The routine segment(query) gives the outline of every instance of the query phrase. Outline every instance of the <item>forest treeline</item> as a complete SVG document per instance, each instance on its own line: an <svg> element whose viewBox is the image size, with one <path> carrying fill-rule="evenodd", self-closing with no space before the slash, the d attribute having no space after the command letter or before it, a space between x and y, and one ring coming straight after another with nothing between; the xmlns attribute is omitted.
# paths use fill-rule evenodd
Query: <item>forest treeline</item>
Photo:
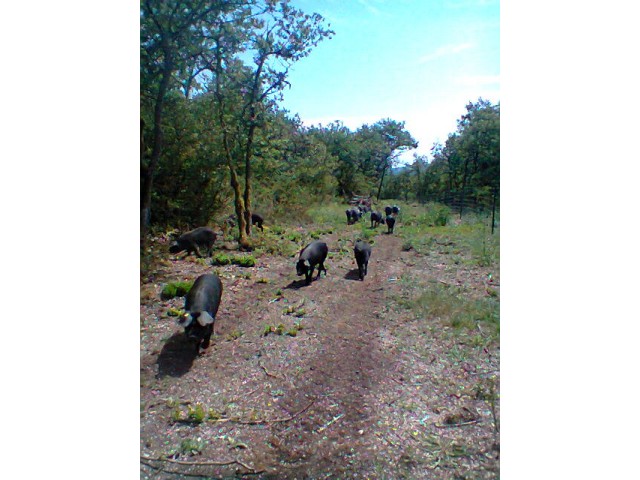
<svg viewBox="0 0 640 480"><path fill-rule="evenodd" d="M499 202L499 106L481 99L466 106L467 112L458 120L457 131L450 134L444 145L436 144L432 150L433 160L414 155L414 162L399 171L395 169L399 155L418 146L402 120L386 118L351 131L338 120L327 125L304 126L298 116L280 107L291 65L309 54L320 41L329 39L334 35L320 15L293 8L287 0L187 0L141 1L141 6L141 224L143 236L149 225L200 226L215 220L232 206L238 218L239 246L249 246L250 216L255 206L261 213L273 216L292 214L312 203L358 194L384 198L414 199L421 202L436 201L457 207L488 208Z"/></svg>

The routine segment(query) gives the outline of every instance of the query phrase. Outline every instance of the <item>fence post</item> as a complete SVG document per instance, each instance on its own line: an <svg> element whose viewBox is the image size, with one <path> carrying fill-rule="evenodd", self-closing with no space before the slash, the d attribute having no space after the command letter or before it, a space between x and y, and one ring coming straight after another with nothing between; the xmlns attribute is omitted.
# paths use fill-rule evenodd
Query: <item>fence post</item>
<svg viewBox="0 0 640 480"><path fill-rule="evenodd" d="M494 186L493 192L492 213L492 221L491 232L492 236L494 234L495 224L495 214L496 206L497 190L497 186Z"/></svg>

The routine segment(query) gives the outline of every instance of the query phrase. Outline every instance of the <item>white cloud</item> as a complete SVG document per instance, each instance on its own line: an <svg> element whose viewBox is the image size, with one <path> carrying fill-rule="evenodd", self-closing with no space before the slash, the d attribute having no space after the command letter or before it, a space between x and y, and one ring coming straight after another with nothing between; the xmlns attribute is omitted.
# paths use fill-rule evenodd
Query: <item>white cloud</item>
<svg viewBox="0 0 640 480"><path fill-rule="evenodd" d="M469 8L490 6L492 5L499 4L499 0L448 0L443 3L446 8L459 9L465 9Z"/></svg>
<svg viewBox="0 0 640 480"><path fill-rule="evenodd" d="M376 16L380 16L381 13L379 9L372 5L371 5L370 1L366 0L358 0L358 2L362 5L372 14Z"/></svg>
<svg viewBox="0 0 640 480"><path fill-rule="evenodd" d="M463 51L475 46L471 43L463 43L461 44L451 44L440 47L433 52L429 54L423 56L418 59L418 63L421 64L446 56L453 55L457 54Z"/></svg>

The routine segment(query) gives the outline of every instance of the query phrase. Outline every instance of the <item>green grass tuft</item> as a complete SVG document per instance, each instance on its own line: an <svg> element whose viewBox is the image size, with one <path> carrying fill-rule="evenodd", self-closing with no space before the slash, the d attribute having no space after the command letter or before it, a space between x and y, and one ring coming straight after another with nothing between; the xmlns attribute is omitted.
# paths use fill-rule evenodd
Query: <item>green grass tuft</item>
<svg viewBox="0 0 640 480"><path fill-rule="evenodd" d="M166 284L161 293L161 298L164 300L168 300L177 297L185 296L190 290L193 285L193 282L173 282L173 283Z"/></svg>
<svg viewBox="0 0 640 480"><path fill-rule="evenodd" d="M489 334L496 337L499 333L499 301L493 297L485 297L477 299L466 297L453 288L439 285L434 285L407 304L412 309L430 318L438 318L456 329L476 330L477 325L482 325Z"/></svg>
<svg viewBox="0 0 640 480"><path fill-rule="evenodd" d="M230 255L223 253L218 253L212 257L211 262L212 266L220 266L234 264L243 267L253 267L256 263L256 259L251 255L242 255L238 256Z"/></svg>

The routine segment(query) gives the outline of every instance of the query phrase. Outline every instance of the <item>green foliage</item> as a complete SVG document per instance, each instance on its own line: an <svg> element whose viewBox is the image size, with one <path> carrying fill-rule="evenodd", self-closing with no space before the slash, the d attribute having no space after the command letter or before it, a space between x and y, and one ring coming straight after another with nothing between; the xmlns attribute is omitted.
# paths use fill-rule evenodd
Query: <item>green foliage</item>
<svg viewBox="0 0 640 480"><path fill-rule="evenodd" d="M168 316L175 317L179 317L185 313L183 309L175 308L172 307L168 309L167 314Z"/></svg>
<svg viewBox="0 0 640 480"><path fill-rule="evenodd" d="M427 221L429 226L444 226L448 223L451 213L449 208L443 205L439 204L429 204L427 207Z"/></svg>
<svg viewBox="0 0 640 480"><path fill-rule="evenodd" d="M211 264L215 266L219 266L230 265L232 262L232 258L230 255L223 253L218 253L214 255L213 255L211 259Z"/></svg>
<svg viewBox="0 0 640 480"><path fill-rule="evenodd" d="M301 307L303 307L304 302L294 305L290 305L284 308L282 312L283 315L291 315L297 317L301 317L305 315L306 313L305 309Z"/></svg>
<svg viewBox="0 0 640 480"><path fill-rule="evenodd" d="M198 437L197 439L186 439L181 442L180 449L180 453L187 455L196 455L201 453L204 448L206 444L202 439Z"/></svg>
<svg viewBox="0 0 640 480"><path fill-rule="evenodd" d="M456 234L460 243L470 250L473 259L473 263L482 267L487 267L499 264L499 254L500 238L499 234L492 234L488 224L490 220L485 217L471 215L469 219L456 228L452 233Z"/></svg>
<svg viewBox="0 0 640 480"><path fill-rule="evenodd" d="M341 225L346 224L345 210L348 209L346 205L333 202L326 202L324 203L314 205L306 209L306 216L312 220L313 224L322 227L331 231L337 225Z"/></svg>
<svg viewBox="0 0 640 480"><path fill-rule="evenodd" d="M254 242L254 250L257 255L261 254L276 255L286 257L292 257L299 249L298 244L292 242L283 235L275 235L271 232L267 232Z"/></svg>
<svg viewBox="0 0 640 480"><path fill-rule="evenodd" d="M370 228L370 222L365 220L360 222L359 231L355 237L354 243L358 238L372 245L375 243L374 238L379 232L376 230Z"/></svg>
<svg viewBox="0 0 640 480"><path fill-rule="evenodd" d="M193 282L186 282L183 281L166 284L161 293L161 298L164 300L168 300L175 297L185 296L190 290L193 285Z"/></svg>
<svg viewBox="0 0 640 480"><path fill-rule="evenodd" d="M190 422L197 423L201 423L205 420L206 416L206 412L202 404L198 403L193 407L190 405L188 406L187 417Z"/></svg>
<svg viewBox="0 0 640 480"><path fill-rule="evenodd" d="M298 243L303 238L301 233L299 232L293 231L295 232L290 232L284 237L287 239L292 242L294 242Z"/></svg>
<svg viewBox="0 0 640 480"><path fill-rule="evenodd" d="M409 226L413 225L425 227L446 226L449 222L451 214L450 208L442 204L431 202L425 205L424 210L420 211L417 215L409 217L405 216L403 222L405 226Z"/></svg>
<svg viewBox="0 0 640 480"><path fill-rule="evenodd" d="M332 31L324 27L324 19L316 13L308 14L294 7L286 0L275 3L268 0L233 5L226 2L214 2L204 8L199 2L167 0L163 2L143 2L140 9L141 67L141 117L144 121L141 142L141 189L144 203L151 191L155 223L183 221L202 225L219 210L228 195L225 166L232 172L254 156L268 159L269 153L260 149L271 143L268 135L261 139L257 134L268 123L267 119L287 82L287 74L292 64L305 57L320 41L333 35ZM249 171L245 171L245 194L251 193ZM282 142L274 151L284 151L287 142ZM215 39L224 37L224 49ZM244 208L236 195L239 207Z"/></svg>
<svg viewBox="0 0 640 480"><path fill-rule="evenodd" d="M209 408L208 411L207 420L214 421L216 421L222 418L222 414L213 408Z"/></svg>
<svg viewBox="0 0 640 480"><path fill-rule="evenodd" d="M236 340L240 338L244 335L244 332L240 330L234 330L229 333L228 333L226 337L227 341L232 341Z"/></svg>
<svg viewBox="0 0 640 480"><path fill-rule="evenodd" d="M251 267L255 266L256 260L252 255L230 255L223 253L218 253L211 257L211 265L216 266L221 266L233 264L243 267Z"/></svg>
<svg viewBox="0 0 640 480"><path fill-rule="evenodd" d="M242 256L236 257L233 259L233 263L239 266L244 267L251 267L255 266L256 262L255 258L251 255L244 255Z"/></svg>
<svg viewBox="0 0 640 480"><path fill-rule="evenodd" d="M275 334L280 336L285 335L293 337L297 336L298 332L304 329L302 324L298 323L294 323L294 325L288 329L284 324L281 323L276 326L269 325L265 325L263 331L263 336L266 336L270 334Z"/></svg>

